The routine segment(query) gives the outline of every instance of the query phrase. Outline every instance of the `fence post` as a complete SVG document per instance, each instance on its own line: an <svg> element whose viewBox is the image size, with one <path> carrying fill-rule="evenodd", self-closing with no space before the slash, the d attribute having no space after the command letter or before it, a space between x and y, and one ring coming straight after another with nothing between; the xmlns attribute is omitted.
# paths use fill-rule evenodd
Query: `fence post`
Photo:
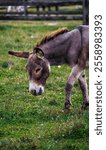
<svg viewBox="0 0 106 150"><path fill-rule="evenodd" d="M27 0L22 1L24 2L24 16L26 20L27 18L27 5L26 4Z"/></svg>
<svg viewBox="0 0 106 150"><path fill-rule="evenodd" d="M88 25L89 23L89 0L83 0L83 23L84 25Z"/></svg>

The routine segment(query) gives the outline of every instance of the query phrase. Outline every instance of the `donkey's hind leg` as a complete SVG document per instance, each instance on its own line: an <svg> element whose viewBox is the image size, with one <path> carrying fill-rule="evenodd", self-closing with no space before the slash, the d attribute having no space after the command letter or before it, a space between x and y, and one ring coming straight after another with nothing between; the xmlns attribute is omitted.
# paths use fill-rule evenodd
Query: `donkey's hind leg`
<svg viewBox="0 0 106 150"><path fill-rule="evenodd" d="M75 65L72 69L72 71L70 75L66 84L65 91L66 91L66 95L65 106L65 110L67 113L70 109L71 102L70 98L72 87L73 87L76 80L77 79L78 79L81 74L82 70L78 65Z"/></svg>
<svg viewBox="0 0 106 150"><path fill-rule="evenodd" d="M85 73L85 71L83 71L79 77L78 79L82 93L83 97L83 103L81 108L83 109L87 109L86 108L89 104L89 100L88 91L86 78Z"/></svg>

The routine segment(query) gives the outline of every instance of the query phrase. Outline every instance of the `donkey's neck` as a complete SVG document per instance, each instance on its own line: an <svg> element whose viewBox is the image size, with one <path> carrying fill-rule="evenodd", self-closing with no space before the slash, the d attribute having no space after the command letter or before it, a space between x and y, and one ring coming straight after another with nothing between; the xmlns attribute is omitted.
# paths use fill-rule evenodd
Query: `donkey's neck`
<svg viewBox="0 0 106 150"><path fill-rule="evenodd" d="M47 58L51 65L57 65L66 63L66 57L65 59L67 51L71 43L72 35L73 35L73 31L69 31L71 32L67 32L63 34L59 35L53 39L40 46L40 47L43 51L45 55L46 59Z"/></svg>

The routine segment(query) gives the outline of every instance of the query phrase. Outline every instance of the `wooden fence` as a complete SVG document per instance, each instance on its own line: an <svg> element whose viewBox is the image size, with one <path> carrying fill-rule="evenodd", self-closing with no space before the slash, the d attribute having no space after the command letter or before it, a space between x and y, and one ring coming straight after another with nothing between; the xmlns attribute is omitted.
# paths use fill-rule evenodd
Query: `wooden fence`
<svg viewBox="0 0 106 150"><path fill-rule="evenodd" d="M0 0L0 20L83 20L83 24L89 24L89 0ZM7 11L8 6L24 6L24 11L19 12L17 11Z"/></svg>

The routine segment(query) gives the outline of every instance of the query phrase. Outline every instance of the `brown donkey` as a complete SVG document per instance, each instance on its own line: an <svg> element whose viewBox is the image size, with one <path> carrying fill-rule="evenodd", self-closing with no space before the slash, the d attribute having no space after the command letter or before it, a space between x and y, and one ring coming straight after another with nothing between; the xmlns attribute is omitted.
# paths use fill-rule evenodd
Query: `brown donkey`
<svg viewBox="0 0 106 150"><path fill-rule="evenodd" d="M71 31L64 29L58 30L54 32L42 39L40 43L36 45L31 53L27 52L19 52L9 51L9 54L12 55L19 57L28 58L27 64L26 66L29 77L29 91L34 95L40 95L44 92L44 88L46 81L49 76L50 72L50 65L58 65L66 63L67 64L72 68L71 74L70 74L66 84L65 91L66 91L65 108L66 111L69 111L71 103L70 97L72 88L73 87L76 80L78 79L82 93L83 97L83 101L82 108L84 109L89 105L88 92L86 79L84 71L89 58L89 27L84 25L78 27Z"/></svg>

